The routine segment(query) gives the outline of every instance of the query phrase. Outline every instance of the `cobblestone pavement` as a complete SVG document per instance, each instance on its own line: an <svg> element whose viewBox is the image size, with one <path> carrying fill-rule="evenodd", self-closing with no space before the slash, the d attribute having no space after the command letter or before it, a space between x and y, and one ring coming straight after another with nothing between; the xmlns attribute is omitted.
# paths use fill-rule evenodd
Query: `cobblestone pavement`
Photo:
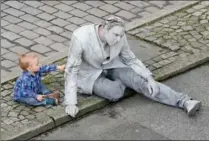
<svg viewBox="0 0 209 141"><path fill-rule="evenodd" d="M128 33L136 36L146 41L154 43L162 47L170 50L169 52L158 57L156 57L146 62L150 65L150 69L156 69L173 62L181 56L185 56L185 57L202 52L209 51L209 1L204 1L199 4L192 7L157 21L157 22L129 31Z"/></svg>
<svg viewBox="0 0 209 141"><path fill-rule="evenodd" d="M166 9L169 6L178 7L182 3L187 3L187 1L119 1L87 1L83 2L75 1L2 1L1 4L1 71L1 77L7 76L11 71L16 71L18 62L17 59L19 54L28 53L32 52L36 53L41 57L46 57L56 53L68 47L68 43L71 37L72 31L78 27L90 23L96 23L100 22L110 16L115 15L120 17L129 22L135 19L138 19L152 15L159 11Z"/></svg>
<svg viewBox="0 0 209 141"><path fill-rule="evenodd" d="M151 71L156 72L160 70L166 66L175 62L180 58L186 58L193 55L203 52L209 53L209 48L208 44L209 42L209 38L208 30L209 2L205 1L196 5L191 8L187 9L157 21L148 25L127 32L149 42L158 44L159 48L162 49L161 53L155 56L144 61L144 62L148 67ZM50 118L46 120L51 120L51 116L48 115L49 112L56 114L59 108L62 108L62 105L53 107L48 106L46 107L38 107L36 108L17 103L12 100L12 88L15 81L9 81L1 85L1 130L2 134L7 134L13 132L17 136L18 132L25 133L32 129L32 127L37 125L41 127L43 123L39 121L42 120L39 115L45 115L44 118ZM2 58L8 54L15 54L15 52L8 51L17 48L22 48L16 50L21 51L27 48L20 47L20 45L16 46L17 45L16 41L20 41L19 43L24 43L21 42L22 37L18 38L15 37L22 35L7 31L4 25L2 34L4 42L4 46L2 49L5 53ZM59 89L63 93L63 86L64 82L62 73L56 72L47 75L43 80L46 85L52 90ZM63 44L68 40L61 40L64 42L49 41L47 37L53 36L57 37L51 39L58 39L58 34L54 34L54 32L45 32L46 28L41 28L36 25L36 28L40 29L44 32L39 33L50 33L49 35L43 36L37 35L41 37L36 39L32 42L41 41L46 45L42 45L37 43L36 46L40 47L37 51L44 51L44 47L49 48L50 44L52 44L48 42L53 42L55 44ZM52 6L46 8L50 11L55 11L49 8L56 7L61 7L59 6L62 2L62 5L67 2L68 4L73 1L53 2L47 3ZM90 97L86 96L79 96L79 104L87 102L93 99L100 99L94 96ZM33 1L31 2L25 2L24 5L29 4L32 6L36 7L47 6L42 2ZM34 27L36 22L31 23L24 21L18 23L28 23L25 25L30 25L30 27ZM58 32L57 28L58 29L64 29L55 27L49 25L47 29L52 29ZM51 22L40 22L40 26L48 25L45 23L52 24L52 19ZM9 65L8 61L11 59L5 59L1 61L6 65ZM4 16L1 23L9 23L5 18L9 15ZM66 58L55 63L62 64L66 62ZM15 5L15 7L18 8L22 7L23 2ZM22 19L19 18L15 20L12 18L11 23ZM17 39L13 42L7 38L13 38ZM26 39L29 41L23 44L28 44L33 40ZM33 30L25 30L25 32L32 32ZM17 33L16 29L17 30L21 30L21 28L14 28ZM184 43L181 43L180 37L183 39ZM15 55L11 55L14 61L15 59ZM170 42L166 44L163 40ZM31 53L32 47L28 49ZM60 36L60 40L65 38ZM6 7L8 8L6 4L2 7ZM62 7L61 10L67 10ZM68 15L70 12L64 12ZM32 18L25 18L28 19L34 19ZM13 12L16 14L19 12ZM34 30L34 34L37 30ZM161 39L161 42L157 41ZM178 64L181 64L180 60ZM50 16L45 16L48 18ZM63 31L62 33L67 31ZM33 34L30 34L28 36Z"/></svg>

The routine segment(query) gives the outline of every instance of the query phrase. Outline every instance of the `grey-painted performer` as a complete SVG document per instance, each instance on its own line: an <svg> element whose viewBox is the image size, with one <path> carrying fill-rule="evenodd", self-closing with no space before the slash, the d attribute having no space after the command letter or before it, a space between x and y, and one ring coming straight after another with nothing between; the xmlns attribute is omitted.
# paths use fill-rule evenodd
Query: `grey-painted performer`
<svg viewBox="0 0 209 141"><path fill-rule="evenodd" d="M143 95L155 101L165 104L181 108L186 110L188 115L195 115L196 111L200 109L201 105L201 102L197 100L192 100L192 98L185 94L180 93L173 90L169 87L161 83L157 82L153 79L152 74L146 67L134 54L130 49L125 33L124 21L118 17L112 17L100 24L92 24L83 26L75 30L72 35L68 59L65 72L65 95L64 102L66 106L65 108L65 112L73 117L77 114L79 110L76 105L77 103L77 92L82 94L83 93L91 95L93 94L102 97L111 101L116 101L124 96L124 91L126 87L130 88Z"/></svg>

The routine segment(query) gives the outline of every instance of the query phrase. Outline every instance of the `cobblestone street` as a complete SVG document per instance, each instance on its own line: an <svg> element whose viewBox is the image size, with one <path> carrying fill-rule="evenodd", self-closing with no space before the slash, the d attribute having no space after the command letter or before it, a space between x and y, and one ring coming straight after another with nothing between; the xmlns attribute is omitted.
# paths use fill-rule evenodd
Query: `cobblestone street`
<svg viewBox="0 0 209 141"><path fill-rule="evenodd" d="M24 53L36 53L42 58L51 56L68 49L68 44L70 40L72 32L78 27L90 23L98 23L110 16L115 15L121 17L128 23L137 19L141 19L145 17L153 16L162 10L166 11L170 6L177 7L190 1L97 1L87 1L83 2L75 1L2 1L1 7L1 78L7 77L17 70L18 55ZM162 14L162 18L157 20L127 31L129 42L134 52L158 78L168 77L170 72L179 71L176 63L181 67L191 66L209 59L209 1L203 1L180 10L166 17ZM35 107L27 106L12 101L12 90L15 79L2 83L1 90L1 131L3 134L3 138L24 139L28 139L38 134L48 130L72 119L64 114L63 105L53 107L49 106L45 107ZM106 100L93 96L79 96L79 108L82 110L81 115L102 106L97 106L107 104ZM57 89L61 90L63 99L64 82L63 73L55 72L45 76L44 81L48 88L53 90ZM56 60L55 64L61 64L66 63L66 58L60 60Z"/></svg>
<svg viewBox="0 0 209 141"><path fill-rule="evenodd" d="M144 17L148 17L162 10L166 10L170 6L177 7L183 3L190 3L186 1L150 1L146 2L142 1L125 1L121 2L115 1L88 1L84 2L74 1L2 1L1 4L1 50L1 75L2 77L6 76L12 72L19 70L17 66L17 59L19 54L28 53L35 53L42 57L46 57L68 48L68 44L70 40L72 32L77 28L83 25L91 23L98 23L112 15L118 16L129 22L133 20L140 19Z"/></svg>

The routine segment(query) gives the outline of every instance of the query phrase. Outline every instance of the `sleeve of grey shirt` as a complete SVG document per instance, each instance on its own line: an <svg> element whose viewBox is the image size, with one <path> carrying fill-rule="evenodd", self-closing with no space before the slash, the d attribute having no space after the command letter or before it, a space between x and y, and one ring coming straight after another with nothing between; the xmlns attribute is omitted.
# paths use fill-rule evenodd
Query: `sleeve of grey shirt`
<svg viewBox="0 0 209 141"><path fill-rule="evenodd" d="M131 67L136 73L142 77L147 80L148 79L153 76L152 75L152 74L149 69L147 69L145 65L139 60L131 50L128 43L126 36L127 35L124 35L123 40L124 40L124 44L121 53L120 51L120 56L123 62L127 65Z"/></svg>
<svg viewBox="0 0 209 141"><path fill-rule="evenodd" d="M78 39L74 36L73 36L71 40L67 63L65 73L65 94L64 101L65 105L73 105L77 104L77 74L79 70L82 61L81 57L82 53L82 46Z"/></svg>

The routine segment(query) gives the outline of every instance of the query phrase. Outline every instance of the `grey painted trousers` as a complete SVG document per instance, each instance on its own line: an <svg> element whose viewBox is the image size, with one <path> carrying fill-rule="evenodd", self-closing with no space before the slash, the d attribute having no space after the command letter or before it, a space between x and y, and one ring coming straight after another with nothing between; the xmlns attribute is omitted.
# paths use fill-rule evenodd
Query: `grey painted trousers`
<svg viewBox="0 0 209 141"><path fill-rule="evenodd" d="M93 89L93 94L98 95L96 96L102 97L111 101L116 101L123 97L124 96L124 92L126 87L130 88L141 94L142 94L150 99L151 99L158 102L169 105L182 108L185 101L191 99L189 96L175 91L173 90L169 87L161 83L157 82L156 82L159 87L159 92L156 97L151 97L148 90L147 85L147 81L140 76L135 73L131 68L117 68L115 69L111 69L107 70L107 74L103 73L100 76L95 82Z"/></svg>

